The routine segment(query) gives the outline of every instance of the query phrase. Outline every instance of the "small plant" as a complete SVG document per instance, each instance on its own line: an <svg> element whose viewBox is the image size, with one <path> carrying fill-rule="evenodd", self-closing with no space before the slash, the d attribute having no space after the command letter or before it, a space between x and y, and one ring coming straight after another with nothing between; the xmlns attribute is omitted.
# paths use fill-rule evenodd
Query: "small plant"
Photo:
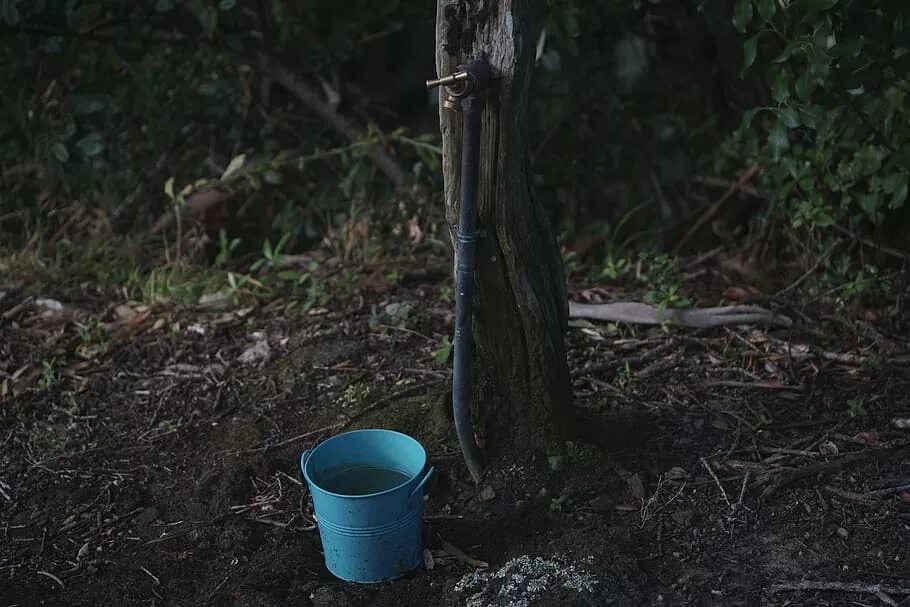
<svg viewBox="0 0 910 607"><path fill-rule="evenodd" d="M618 371L616 377L616 382L619 387L623 388L627 386L631 382L632 378L632 372L631 367L628 361L625 361L622 367Z"/></svg>
<svg viewBox="0 0 910 607"><path fill-rule="evenodd" d="M549 507L551 511L556 512L562 512L565 506L565 503L567 499L567 495L562 495L558 497L551 499Z"/></svg>
<svg viewBox="0 0 910 607"><path fill-rule="evenodd" d="M600 278L604 279L615 280L629 273L632 268L632 265L627 257L615 259L611 253L605 261L605 264L600 273Z"/></svg>
<svg viewBox="0 0 910 607"><path fill-rule="evenodd" d="M82 406L77 402L73 394L67 394L67 400L69 401L69 405L67 409L67 413L70 417L74 417L82 414Z"/></svg>
<svg viewBox="0 0 910 607"><path fill-rule="evenodd" d="M77 355L84 359L89 360L93 359L100 355L105 349L106 334L103 326L96 318L87 324L77 323L77 332L80 342L76 350Z"/></svg>
<svg viewBox="0 0 910 607"><path fill-rule="evenodd" d="M381 312L374 303L371 307L371 314L368 322L369 326L372 330L377 330L385 326L389 326L401 329L406 327L411 308L410 304L404 303L393 303L386 305Z"/></svg>
<svg viewBox="0 0 910 607"><path fill-rule="evenodd" d="M355 382L345 387L344 396L346 402L351 405L359 404L365 401L370 395L371 391L368 385L360 382Z"/></svg>
<svg viewBox="0 0 910 607"><path fill-rule="evenodd" d="M648 286L649 290L645 293L644 300L658 306L658 312L661 317L668 308L684 307L689 306L692 302L681 294L681 279L676 259L663 254L641 254L639 260L639 280Z"/></svg>
<svg viewBox="0 0 910 607"><path fill-rule="evenodd" d="M166 419L159 422L158 427L167 433L173 433L177 432L180 428L182 424L180 419Z"/></svg>
<svg viewBox="0 0 910 607"><path fill-rule="evenodd" d="M440 342L439 346L433 350L432 354L436 364L439 366L444 366L448 361L452 352L453 346L447 334L445 335Z"/></svg>
<svg viewBox="0 0 910 607"><path fill-rule="evenodd" d="M50 361L42 361L43 369L41 374L38 379L37 385L40 390L46 392L52 390L58 381L58 376L55 369L55 359L51 359Z"/></svg>
<svg viewBox="0 0 910 607"><path fill-rule="evenodd" d="M765 428L769 426L773 423L773 419L769 417L764 414L758 414L755 424L755 428Z"/></svg>
<svg viewBox="0 0 910 607"><path fill-rule="evenodd" d="M860 417L864 417L868 415L868 413L863 399L851 399L847 401L848 410L848 414L851 418Z"/></svg>
<svg viewBox="0 0 910 607"><path fill-rule="evenodd" d="M267 239L263 242L262 251L263 256L252 264L250 268L250 272L255 272L266 264L272 265L278 263L282 257L282 250L291 236L291 232L286 232L280 239L277 244L273 247L269 239Z"/></svg>
<svg viewBox="0 0 910 607"><path fill-rule="evenodd" d="M217 267L223 267L230 258L234 251L239 245L241 241L240 238L234 238L229 240L226 231L223 229L219 229L219 251L216 257L214 264Z"/></svg>

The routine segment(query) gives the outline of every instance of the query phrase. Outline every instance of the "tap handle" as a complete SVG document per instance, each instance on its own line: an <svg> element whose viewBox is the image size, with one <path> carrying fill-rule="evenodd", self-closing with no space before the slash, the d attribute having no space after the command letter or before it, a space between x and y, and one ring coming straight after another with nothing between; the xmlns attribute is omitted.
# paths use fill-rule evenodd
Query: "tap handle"
<svg viewBox="0 0 910 607"><path fill-rule="evenodd" d="M467 71L460 71L453 74L436 79L427 79L426 84L427 90L441 86L445 86L448 87L456 84L461 81L469 80L469 75Z"/></svg>

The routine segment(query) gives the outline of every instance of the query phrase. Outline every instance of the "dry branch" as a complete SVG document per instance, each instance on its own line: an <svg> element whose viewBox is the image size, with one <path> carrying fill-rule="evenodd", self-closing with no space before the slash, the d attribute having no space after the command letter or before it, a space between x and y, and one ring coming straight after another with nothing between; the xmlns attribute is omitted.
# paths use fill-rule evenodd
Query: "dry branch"
<svg viewBox="0 0 910 607"><path fill-rule="evenodd" d="M899 604L887 595L910 595L910 587L896 586L886 586L878 584L871 584L836 582L801 581L797 582L782 583L771 586L770 592L775 593L787 591L835 591L874 595L885 604L895 606Z"/></svg>
<svg viewBox="0 0 910 607"><path fill-rule="evenodd" d="M735 306L694 309L667 309L662 312L655 306L638 302L623 302L604 304L585 304L569 301L569 318L584 318L608 321L655 325L666 324L695 328L709 328L727 325L746 324L766 324L776 326L788 327L792 325L792 319L758 306Z"/></svg>
<svg viewBox="0 0 910 607"><path fill-rule="evenodd" d="M283 66L273 64L265 57L259 59L259 67L267 75L286 89L300 100L315 114L321 117L340 133L352 142L360 141L365 138L365 133L351 120L337 111L334 105L327 100L318 88L298 78L289 70ZM370 155L378 168L383 172L396 187L403 185L407 180L407 174L400 164L377 143L370 151Z"/></svg>
<svg viewBox="0 0 910 607"><path fill-rule="evenodd" d="M182 217L188 217L203 214L221 204L225 203L236 195L237 191L212 188L193 193L187 200L180 211ZM178 209L171 209L157 220L150 230L151 235L159 234L168 229L176 222Z"/></svg>

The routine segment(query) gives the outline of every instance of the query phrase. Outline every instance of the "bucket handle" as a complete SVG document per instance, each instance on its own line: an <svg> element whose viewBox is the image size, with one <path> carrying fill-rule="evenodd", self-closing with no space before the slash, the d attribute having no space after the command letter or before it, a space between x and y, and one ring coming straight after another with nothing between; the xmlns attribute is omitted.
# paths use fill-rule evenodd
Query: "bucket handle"
<svg viewBox="0 0 910 607"><path fill-rule="evenodd" d="M304 471L305 465L307 461L312 453L313 449L307 449L302 452L300 459L300 463L301 473L305 475Z"/></svg>
<svg viewBox="0 0 910 607"><path fill-rule="evenodd" d="M434 467L432 465L427 471L423 477L414 487L410 493L408 499L408 507L410 508L412 504L414 497L421 492L422 488L432 475L434 471Z"/></svg>

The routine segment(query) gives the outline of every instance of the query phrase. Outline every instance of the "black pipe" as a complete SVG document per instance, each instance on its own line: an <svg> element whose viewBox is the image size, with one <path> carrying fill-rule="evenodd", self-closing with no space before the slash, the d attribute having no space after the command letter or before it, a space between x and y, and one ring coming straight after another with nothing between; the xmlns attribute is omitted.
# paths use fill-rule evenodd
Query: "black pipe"
<svg viewBox="0 0 910 607"><path fill-rule="evenodd" d="M458 439L468 469L475 482L480 482L482 470L481 456L474 435L471 422L471 358L472 314L477 233L477 196L479 177L481 120L484 104L484 88L489 75L489 65L480 58L460 68L469 75L469 94L461 101L463 125L459 218L456 228L455 310L455 328L453 344L453 415Z"/></svg>

